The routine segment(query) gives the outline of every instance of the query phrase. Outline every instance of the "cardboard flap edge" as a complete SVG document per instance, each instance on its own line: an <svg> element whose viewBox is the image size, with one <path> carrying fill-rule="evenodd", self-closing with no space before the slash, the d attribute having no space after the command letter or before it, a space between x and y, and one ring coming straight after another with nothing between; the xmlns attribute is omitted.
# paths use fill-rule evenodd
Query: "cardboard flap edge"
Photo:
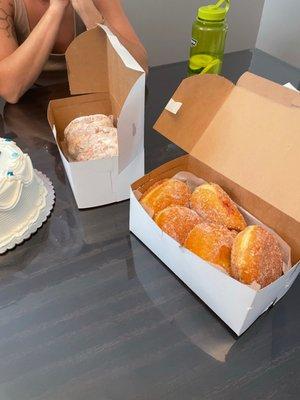
<svg viewBox="0 0 300 400"><path fill-rule="evenodd" d="M223 103L234 88L234 84L227 79L217 75L197 75L183 80L165 107L163 111L154 125L154 129L187 152L190 153Z"/></svg>
<svg viewBox="0 0 300 400"><path fill-rule="evenodd" d="M109 92L108 61L108 57L107 46L112 46L128 70L132 70L136 75L136 81L144 72L137 62L120 42L118 38L106 27L102 25L98 25L94 28L86 31L77 36L71 43L67 49L65 54L70 92L73 95L103 92Z"/></svg>
<svg viewBox="0 0 300 400"><path fill-rule="evenodd" d="M106 26L104 25L98 24L98 25L106 34L109 41L114 48L117 52L124 63L126 67L138 72L138 77L143 74L145 74L145 71L143 69L126 48L120 41L117 36L113 34L111 30Z"/></svg>
<svg viewBox="0 0 300 400"><path fill-rule="evenodd" d="M295 106L296 107L300 107L300 93L263 77L259 76L247 71L241 76L237 82L236 87L242 87L256 94L267 98L271 100L289 107Z"/></svg>
<svg viewBox="0 0 300 400"><path fill-rule="evenodd" d="M101 91L108 92L107 56L107 52L106 48L107 44L106 34L96 26L95 28L85 31L76 37L70 44L65 53L69 86L71 95L74 95L101 92Z"/></svg>
<svg viewBox="0 0 300 400"><path fill-rule="evenodd" d="M52 130L54 126L55 125L54 120L52 108L52 101L50 101L47 108L47 119L50 126Z"/></svg>

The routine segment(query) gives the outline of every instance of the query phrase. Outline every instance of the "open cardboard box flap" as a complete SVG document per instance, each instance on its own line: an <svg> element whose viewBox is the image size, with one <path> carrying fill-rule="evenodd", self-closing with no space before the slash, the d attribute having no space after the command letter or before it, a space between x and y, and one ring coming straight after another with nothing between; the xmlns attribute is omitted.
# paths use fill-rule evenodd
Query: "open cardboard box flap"
<svg viewBox="0 0 300 400"><path fill-rule="evenodd" d="M66 58L70 91L71 95L94 93L109 92L118 109L113 113L118 114L132 87L135 82L144 72L139 65L109 30L109 29L102 25L87 31L78 36L69 46L66 52Z"/></svg>
<svg viewBox="0 0 300 400"><path fill-rule="evenodd" d="M297 96L297 92L293 90L286 90L286 87L283 86L259 76L248 72L243 74L237 82L237 86L243 87L265 97L269 98L271 100L287 106L290 106L299 104L300 98L299 93Z"/></svg>
<svg viewBox="0 0 300 400"><path fill-rule="evenodd" d="M182 106L176 114L165 109L153 128L189 153L198 160L260 198L265 202L286 215L293 221L300 235L300 175L299 170L300 148L300 94L269 81L249 73L245 73L236 86L226 79L216 75L196 76L183 80L173 97L176 102L181 102Z"/></svg>
<svg viewBox="0 0 300 400"><path fill-rule="evenodd" d="M96 113L113 114L118 121L118 127L123 133L118 137L119 147L118 169L120 173L126 168L143 146L143 138L135 134L137 127L142 125L143 111L144 104L140 102L141 94L144 88L145 73L131 55L107 27L100 25L95 28L87 31L75 38L66 51L66 58L70 91L71 95L78 95L62 99L50 101L48 109L48 118L51 128L55 127L57 141L64 154L64 128L75 118Z"/></svg>
<svg viewBox="0 0 300 400"><path fill-rule="evenodd" d="M89 102L96 100L103 102L106 112L111 113L117 118L134 84L141 76L145 74L140 66L107 27L100 25L97 27L87 31L75 38L66 51L66 59L70 92L71 95L96 94L96 96L90 96ZM48 110L48 120L52 126L54 120L53 115L56 111L56 105L59 108L73 106L75 115L85 115L74 107L78 99L66 98L68 99L54 100L50 102ZM59 119L62 125L66 126L75 117L70 115L62 121L62 115ZM112 103L109 110L107 106L108 102Z"/></svg>

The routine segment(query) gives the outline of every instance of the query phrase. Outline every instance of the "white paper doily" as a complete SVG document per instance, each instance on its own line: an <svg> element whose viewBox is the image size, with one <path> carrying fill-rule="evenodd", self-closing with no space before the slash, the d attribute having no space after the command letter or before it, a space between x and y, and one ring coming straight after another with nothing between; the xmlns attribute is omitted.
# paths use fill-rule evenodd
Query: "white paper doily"
<svg viewBox="0 0 300 400"><path fill-rule="evenodd" d="M35 172L44 185L47 191L46 200L46 206L42 209L38 218L34 223L29 226L27 230L23 234L23 235L15 238L9 243L5 246L0 248L0 255L5 253L5 252L14 248L15 246L20 244L31 237L43 224L47 219L49 217L52 210L54 206L55 198L55 192L52 183L48 177L39 171L35 170Z"/></svg>

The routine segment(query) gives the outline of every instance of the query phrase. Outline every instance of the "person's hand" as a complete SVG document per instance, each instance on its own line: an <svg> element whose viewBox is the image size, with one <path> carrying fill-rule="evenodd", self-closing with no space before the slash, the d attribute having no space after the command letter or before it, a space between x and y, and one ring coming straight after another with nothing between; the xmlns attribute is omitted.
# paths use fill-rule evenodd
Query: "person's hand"
<svg viewBox="0 0 300 400"><path fill-rule="evenodd" d="M94 6L93 0L70 0L71 3L74 9L79 15L86 10L92 9L90 8Z"/></svg>
<svg viewBox="0 0 300 400"><path fill-rule="evenodd" d="M61 8L63 9L67 7L69 3L69 0L50 0L50 7Z"/></svg>
<svg viewBox="0 0 300 400"><path fill-rule="evenodd" d="M80 16L86 27L88 29L94 28L98 23L103 23L103 18L101 14L95 5L93 1L94 0L69 0L77 14Z"/></svg>

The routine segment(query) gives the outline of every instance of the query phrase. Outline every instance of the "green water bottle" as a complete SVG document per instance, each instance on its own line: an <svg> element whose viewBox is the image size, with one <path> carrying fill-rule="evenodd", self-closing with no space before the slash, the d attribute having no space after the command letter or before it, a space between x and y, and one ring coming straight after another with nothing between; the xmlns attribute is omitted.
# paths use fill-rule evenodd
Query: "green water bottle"
<svg viewBox="0 0 300 400"><path fill-rule="evenodd" d="M214 5L201 6L198 10L197 17L193 25L189 63L189 75L210 73L215 74L219 74L221 71L224 53L225 43L228 27L226 20L226 16L230 6L230 0L220 0ZM221 6L225 3L225 7Z"/></svg>

